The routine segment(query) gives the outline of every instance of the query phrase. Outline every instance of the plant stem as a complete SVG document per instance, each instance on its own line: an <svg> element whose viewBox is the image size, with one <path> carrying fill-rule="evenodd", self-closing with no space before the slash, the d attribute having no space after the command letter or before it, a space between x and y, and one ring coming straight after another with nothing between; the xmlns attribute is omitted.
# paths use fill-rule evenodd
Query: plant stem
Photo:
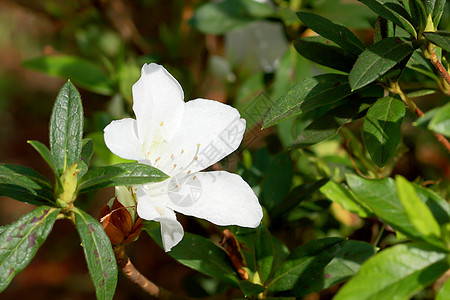
<svg viewBox="0 0 450 300"><path fill-rule="evenodd" d="M448 84L450 85L450 75L447 71L443 65L439 60L434 50L435 49L432 49L428 58L433 65L443 77Z"/></svg>
<svg viewBox="0 0 450 300"><path fill-rule="evenodd" d="M403 92L398 83L399 82L392 82L389 90L394 93L399 95L404 103L408 106L411 111L419 117L423 116L424 114L409 97L408 98L404 92ZM437 139L443 146L449 153L450 151L450 142L442 135L437 133L433 133Z"/></svg>
<svg viewBox="0 0 450 300"><path fill-rule="evenodd" d="M386 226L386 225L387 224L383 223L380 229L372 243L373 246L377 246L377 245L379 242L385 230Z"/></svg>

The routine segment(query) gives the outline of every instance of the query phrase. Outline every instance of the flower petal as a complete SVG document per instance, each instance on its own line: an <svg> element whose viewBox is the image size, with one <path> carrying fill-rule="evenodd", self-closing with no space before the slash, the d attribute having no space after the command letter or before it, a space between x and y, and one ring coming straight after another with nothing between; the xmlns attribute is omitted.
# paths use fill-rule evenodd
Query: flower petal
<svg viewBox="0 0 450 300"><path fill-rule="evenodd" d="M161 226L161 233L163 245L166 252L171 250L174 246L180 242L184 234L183 226L177 221L176 216L173 210L165 206L166 198L164 195L160 196L150 196L144 186L139 186L136 191L137 201L138 201L137 210L139 216L144 219L160 222Z"/></svg>
<svg viewBox="0 0 450 300"><path fill-rule="evenodd" d="M230 173L223 171L215 171L213 172L202 172L183 177L179 176L171 179L173 181L178 181L178 189L174 189L167 194L169 199L167 206L180 213L205 219L215 224L223 226L230 225L235 225L254 228L258 226L263 216L262 209L255 194L251 188L239 175Z"/></svg>
<svg viewBox="0 0 450 300"><path fill-rule="evenodd" d="M240 118L239 112L234 108L216 101L203 99L196 99L186 103L186 107L181 126L173 140L161 148L161 153L158 154L159 159L153 165L172 176L182 173L188 174L197 172L206 168L219 161L237 149L241 143L245 129L245 120Z"/></svg>
<svg viewBox="0 0 450 300"><path fill-rule="evenodd" d="M136 124L136 120L129 118L125 118L117 121L113 121L105 127L104 132L104 140L107 147L116 155L120 157L125 159L136 160L140 160L143 156L142 145L138 140Z"/></svg>
<svg viewBox="0 0 450 300"><path fill-rule="evenodd" d="M157 64L151 63L142 67L140 79L133 85L133 109L136 116L139 139L144 146L145 153L150 152L150 156L155 149L166 141L170 141L180 126L183 116L184 110L183 91L180 85L174 77L163 67Z"/></svg>

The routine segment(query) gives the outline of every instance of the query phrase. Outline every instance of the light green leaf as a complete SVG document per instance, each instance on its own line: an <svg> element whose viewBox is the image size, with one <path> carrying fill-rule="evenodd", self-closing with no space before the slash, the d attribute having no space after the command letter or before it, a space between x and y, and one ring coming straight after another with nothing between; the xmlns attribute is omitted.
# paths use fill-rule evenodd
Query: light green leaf
<svg viewBox="0 0 450 300"><path fill-rule="evenodd" d="M27 167L5 164L0 164L0 196L5 196L20 201L36 205L55 205L55 200L53 196L53 187L47 179L37 172Z"/></svg>
<svg viewBox="0 0 450 300"><path fill-rule="evenodd" d="M62 88L59 93L54 104L50 122L50 146L52 155L56 163L57 170L61 174L69 167L75 163L79 162L82 145L83 123L83 110L80 95L74 85L69 80Z"/></svg>
<svg viewBox="0 0 450 300"><path fill-rule="evenodd" d="M356 90L365 86L373 82L383 75L415 50L411 43L404 39L396 37L389 37L378 42L366 49L358 58L349 75L349 82L352 90Z"/></svg>
<svg viewBox="0 0 450 300"><path fill-rule="evenodd" d="M15 275L23 270L30 262L36 253L38 249L45 241L51 230L59 212L59 209L44 206L40 206L24 216L14 223L6 226L0 234L0 292L2 292L9 284Z"/></svg>
<svg viewBox="0 0 450 300"><path fill-rule="evenodd" d="M363 126L364 140L369 153L372 159L379 167L383 167L392 157L396 150L401 137L401 124L406 112L404 103L396 97L388 97L379 99L368 111Z"/></svg>
<svg viewBox="0 0 450 300"><path fill-rule="evenodd" d="M161 171L148 165L137 163L123 163L114 165L101 167L97 167L90 169L82 179L80 180L78 188L79 193L85 193L93 190L110 186L114 186L127 185L125 186L143 184L153 182L161 182L169 177Z"/></svg>
<svg viewBox="0 0 450 300"><path fill-rule="evenodd" d="M351 93L347 76L335 74L323 74L303 80L295 85L286 93L279 98L264 119L263 128L266 128L274 125L284 120L307 112L320 107L337 102Z"/></svg>
<svg viewBox="0 0 450 300"><path fill-rule="evenodd" d="M429 238L441 238L441 233L439 225L433 216L427 205L423 202L421 200L417 194L413 185L403 177L398 175L396 177L396 184L398 193L398 197L400 201L403 206L408 219L413 224L415 228L419 233L424 235Z"/></svg>
<svg viewBox="0 0 450 300"><path fill-rule="evenodd" d="M219 248L206 238L185 232L183 238L168 254L182 264L200 272L229 284L235 287L239 287L239 280L230 260L225 251ZM160 226L152 228L146 226L145 230L162 249L161 231Z"/></svg>
<svg viewBox="0 0 450 300"><path fill-rule="evenodd" d="M354 54L354 55L358 55L365 49L365 45L346 27L338 24L336 24L327 19L320 16L312 13L302 12L298 12L297 15L299 19L314 31L324 37L334 42L346 50Z"/></svg>
<svg viewBox="0 0 450 300"><path fill-rule="evenodd" d="M74 209L76 226L81 240L88 268L96 290L97 299L102 300L113 299L115 292L117 281L117 265L110 241L101 224L96 220L85 212L79 209Z"/></svg>
<svg viewBox="0 0 450 300"><path fill-rule="evenodd" d="M435 300L447 300L450 294L450 280L448 279L447 279L438 291L436 295L436 296Z"/></svg>
<svg viewBox="0 0 450 300"><path fill-rule="evenodd" d="M406 300L441 276L450 266L447 261L447 254L445 253L434 251L431 247L417 243L400 244L387 249L371 258L362 266L357 275L352 278L337 294L333 299L338 300L373 300L377 299Z"/></svg>
<svg viewBox="0 0 450 300"><path fill-rule="evenodd" d="M56 163L49 149L42 143L38 141L30 140L31 141L27 141L41 156L47 163L50 166L54 173L57 178L59 178L58 169L57 171Z"/></svg>
<svg viewBox="0 0 450 300"><path fill-rule="evenodd" d="M376 13L393 22L404 29L408 32L414 37L417 38L417 33L414 27L409 20L410 17L403 6L397 1L393 0L359 0L371 8Z"/></svg>
<svg viewBox="0 0 450 300"><path fill-rule="evenodd" d="M439 133L448 137L450 137L450 103L447 103L446 105L440 108L432 118L429 124L428 123L428 128L433 131Z"/></svg>
<svg viewBox="0 0 450 300"><path fill-rule="evenodd" d="M72 80L76 84L88 90L105 95L112 95L114 92L111 81L109 78L98 65L90 61L74 56L59 55L57 56L44 56L31 59L23 62L23 66L30 69L46 73L46 74Z"/></svg>

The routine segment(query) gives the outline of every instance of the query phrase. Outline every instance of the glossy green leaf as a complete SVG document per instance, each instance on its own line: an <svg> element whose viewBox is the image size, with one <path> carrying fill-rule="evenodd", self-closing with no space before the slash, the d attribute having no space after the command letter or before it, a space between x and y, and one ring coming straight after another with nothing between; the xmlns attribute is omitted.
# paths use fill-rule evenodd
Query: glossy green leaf
<svg viewBox="0 0 450 300"><path fill-rule="evenodd" d="M417 33L414 27L409 20L410 18L404 7L397 1L393 0L359 0L372 9L373 11L396 24L404 29L412 35L413 37L417 38Z"/></svg>
<svg viewBox="0 0 450 300"><path fill-rule="evenodd" d="M255 20L276 15L270 5L250 0L226 0L228 1L206 3L195 10L193 17L189 20L189 24L197 30L203 33L216 34L223 34L232 30L243 26Z"/></svg>
<svg viewBox="0 0 450 300"><path fill-rule="evenodd" d="M83 110L80 95L74 85L69 80L62 88L59 93L54 104L50 122L50 147L52 155L56 163L57 170L61 174L69 167L75 163L78 164L82 146L83 122Z"/></svg>
<svg viewBox="0 0 450 300"><path fill-rule="evenodd" d="M303 274L291 291L290 294L297 296L302 296L314 292L321 291L334 285L349 279L357 273L364 262L376 253L376 250L374 246L368 243L360 241L346 240L348 241L343 242L343 246L333 259L322 269L311 270L310 274Z"/></svg>
<svg viewBox="0 0 450 300"><path fill-rule="evenodd" d="M410 18L411 22L417 30L418 32L422 32L425 28L427 23L427 14L424 5L421 0L402 0L403 6L408 14L409 19Z"/></svg>
<svg viewBox="0 0 450 300"><path fill-rule="evenodd" d="M346 239L338 238L325 238L323 239L315 240L307 243L293 250L276 272L273 278L267 285L267 290L274 292L291 290L297 285L301 283L302 278L306 278L312 274L323 271L324 267L336 256L343 247Z"/></svg>
<svg viewBox="0 0 450 300"><path fill-rule="evenodd" d="M55 200L53 196L53 187L47 179L37 172L27 167L5 164L0 164L0 196L5 196L20 201L36 205L55 205Z"/></svg>
<svg viewBox="0 0 450 300"><path fill-rule="evenodd" d="M433 131L439 133L448 137L450 137L450 103L447 103L445 106L441 107L431 119L429 125L428 123L428 128Z"/></svg>
<svg viewBox="0 0 450 300"><path fill-rule="evenodd" d="M110 241L101 224L95 219L80 209L74 209L75 215L75 222L81 241L90 275L93 281L96 291L96 295L99 300L113 299L115 292L117 281L117 265Z"/></svg>
<svg viewBox="0 0 450 300"><path fill-rule="evenodd" d="M438 25L442 15L444 11L445 3L446 5L446 0L427 0L423 2L426 10L427 15L431 14L435 28L437 28Z"/></svg>
<svg viewBox="0 0 450 300"><path fill-rule="evenodd" d="M365 86L373 82L388 71L414 51L414 48L411 43L401 38L395 37L387 38L380 41L366 49L358 58L349 75L349 82L352 90L356 90Z"/></svg>
<svg viewBox="0 0 450 300"><path fill-rule="evenodd" d="M427 40L431 41L434 44L449 52L450 52L450 32L446 31L437 31L433 32L424 32L423 34Z"/></svg>
<svg viewBox="0 0 450 300"><path fill-rule="evenodd" d="M335 74L323 74L303 80L295 85L286 93L279 98L266 116L263 123L263 129L274 125L284 120L307 112L320 107L337 102L351 93L347 76Z"/></svg>
<svg viewBox="0 0 450 300"><path fill-rule="evenodd" d="M239 282L238 275L225 251L215 245L209 240L203 237L185 232L183 238L168 254L182 264L198 271L202 273L227 283L235 287L239 287ZM161 231L160 226L152 228L145 228L146 231L162 249Z"/></svg>
<svg viewBox="0 0 450 300"><path fill-rule="evenodd" d="M136 185L154 182L161 182L169 177L161 171L148 165L136 163L123 163L114 165L101 167L95 167L89 170L86 174L80 181L78 187L79 193L85 193L93 190L110 186L131 185Z"/></svg>
<svg viewBox="0 0 450 300"><path fill-rule="evenodd" d="M283 201L284 197L286 197L290 190L293 173L293 167L288 153L282 152L273 158L267 170L263 180L262 187L262 197L260 200L263 205L270 211L274 209L277 205Z"/></svg>
<svg viewBox="0 0 450 300"><path fill-rule="evenodd" d="M295 140L292 146L294 148L301 148L312 145L335 136L344 125L362 117L366 111L375 100L372 98L363 98L356 95L351 95L346 98L350 98L348 102L333 108L319 117L314 119L307 127L300 131L300 133ZM341 102L345 102L343 98Z"/></svg>
<svg viewBox="0 0 450 300"><path fill-rule="evenodd" d="M332 22L329 20L318 15L312 13L302 12L298 12L297 15L300 19L300 20L314 31L319 34L325 38L329 39L337 44L346 50L356 55L358 55L365 49L365 45L346 27Z"/></svg>
<svg viewBox="0 0 450 300"><path fill-rule="evenodd" d="M50 151L47 147L47 146L42 143L38 141L30 140L31 141L27 141L41 156L47 163L50 166L54 173L57 178L59 178L58 169L57 171L56 163Z"/></svg>
<svg viewBox="0 0 450 300"><path fill-rule="evenodd" d="M368 111L363 126L364 140L369 153L373 161L380 167L382 167L391 159L395 152L401 137L401 124L406 112L404 103L396 97L388 97L379 99Z"/></svg>
<svg viewBox="0 0 450 300"><path fill-rule="evenodd" d="M262 283L266 282L269 277L271 273L274 259L274 253L273 246L272 237L268 229L261 223L259 227L257 228L255 246L255 257L257 264L259 276Z"/></svg>
<svg viewBox="0 0 450 300"><path fill-rule="evenodd" d="M440 226L439 225L433 216L427 205L419 198L413 184L412 184L403 177L398 175L396 177L396 184L398 193L398 197L405 211L406 215L409 220L413 225L418 232L423 235L430 238L435 238L439 239L441 236Z"/></svg>
<svg viewBox="0 0 450 300"><path fill-rule="evenodd" d="M57 56L44 56L31 59L24 62L23 66L30 69L46 73L46 74L72 80L76 84L88 90L105 95L112 95L114 92L111 80L98 65L90 61L74 56L59 55Z"/></svg>
<svg viewBox="0 0 450 300"><path fill-rule="evenodd" d="M450 294L450 280L448 279L447 279L437 292L435 300L447 300Z"/></svg>
<svg viewBox="0 0 450 300"><path fill-rule="evenodd" d="M443 225L450 222L450 206L448 202L443 198L430 189L414 183L413 184L416 192L419 197L428 207L428 208L432 213L434 218L438 223L439 225Z"/></svg>
<svg viewBox="0 0 450 300"><path fill-rule="evenodd" d="M82 177L87 173L89 166L90 161L92 157L94 150L94 144L92 140L93 139L87 138L82 140L82 148L79 161L78 168L80 170L78 174L78 180Z"/></svg>
<svg viewBox="0 0 450 300"><path fill-rule="evenodd" d="M349 73L353 66L357 58L357 56L348 51L337 46L330 41L320 36L313 36L309 37L304 37L299 39L294 42L295 50L309 60L327 67Z"/></svg>
<svg viewBox="0 0 450 300"><path fill-rule="evenodd" d="M373 214L370 209L363 203L359 202L359 200L355 197L351 191L342 185L337 183L334 181L329 181L327 184L320 188L321 193L325 195L329 199L335 202L340 204L343 208L357 215L362 218L367 218Z"/></svg>
<svg viewBox="0 0 450 300"><path fill-rule="evenodd" d="M404 299L406 300L441 276L449 267L447 260L447 254L435 251L428 246L416 243L400 244L387 249L371 258L362 266L357 275L352 278L344 287L340 289L334 299L339 300L346 300L393 299L397 300Z"/></svg>
<svg viewBox="0 0 450 300"><path fill-rule="evenodd" d="M52 228L59 212L59 209L44 206L40 206L22 217L14 223L6 226L4 230L0 233L0 292L2 292L9 284L15 275L23 270L30 262L36 253L39 247L44 243Z"/></svg>

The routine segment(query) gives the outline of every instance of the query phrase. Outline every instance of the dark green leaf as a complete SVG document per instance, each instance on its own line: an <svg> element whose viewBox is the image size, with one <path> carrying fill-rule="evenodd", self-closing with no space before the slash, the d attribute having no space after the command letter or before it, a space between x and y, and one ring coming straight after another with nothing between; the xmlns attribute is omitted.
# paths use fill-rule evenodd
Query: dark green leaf
<svg viewBox="0 0 450 300"><path fill-rule="evenodd" d="M447 254L435 251L427 245L423 245L416 243L409 244L401 244L387 249L369 259L361 268L357 275L352 278L344 287L340 289L334 299L339 300L400 299L410 299L411 296L431 283L441 276L450 266L446 260Z"/></svg>
<svg viewBox="0 0 450 300"><path fill-rule="evenodd" d="M335 74L323 74L303 80L295 85L286 93L280 97L264 119L263 128L266 128L274 125L285 119L290 118L327 105L337 102L351 93L347 76Z"/></svg>
<svg viewBox="0 0 450 300"><path fill-rule="evenodd" d="M36 253L39 247L43 244L51 230L59 212L59 209L44 206L40 206L18 220L14 223L7 226L0 234L0 292L2 292L9 284L14 276L25 268L30 262Z"/></svg>
<svg viewBox="0 0 450 300"><path fill-rule="evenodd" d="M92 140L93 139L87 138L82 140L82 148L79 161L78 168L80 171L78 174L78 179L79 179L85 175L83 174L86 174L88 170L90 161L94 151L94 144Z"/></svg>
<svg viewBox="0 0 450 300"><path fill-rule="evenodd" d="M359 0L371 8L372 10L386 19L393 22L404 29L408 32L414 37L417 38L417 33L413 26L409 20L410 18L404 7L401 4L394 0Z"/></svg>
<svg viewBox="0 0 450 300"><path fill-rule="evenodd" d="M239 280L230 260L225 252L210 241L203 237L185 232L183 238L168 254L182 264L198 271L202 273L227 283L235 287L239 287ZM162 249L161 232L160 226L151 229L145 228L147 232Z"/></svg>
<svg viewBox="0 0 450 300"><path fill-rule="evenodd" d="M78 163L81 151L83 128L83 110L80 95L75 87L69 80L62 88L59 93L54 104L50 122L50 146L52 155L56 163L57 170L61 174L69 167L75 163Z"/></svg>
<svg viewBox="0 0 450 300"><path fill-rule="evenodd" d="M292 178L293 174L293 167L288 153L282 152L273 158L266 172L262 185L262 199L260 199L261 203L270 211L274 209L278 204L282 202L284 198L289 192L291 185Z"/></svg>
<svg viewBox="0 0 450 300"><path fill-rule="evenodd" d="M274 253L273 246L272 237L268 229L261 223L257 230L256 234L255 251L255 257L261 282L264 284L269 277L271 273L274 259Z"/></svg>
<svg viewBox="0 0 450 300"><path fill-rule="evenodd" d="M349 75L349 82L352 90L356 90L370 84L388 71L414 51L414 48L411 43L401 38L395 37L391 37L382 40L366 49L358 58Z"/></svg>
<svg viewBox="0 0 450 300"><path fill-rule="evenodd" d="M239 287L246 297L260 294L261 293L265 290L265 287L258 284L255 284L249 281L245 280L240 280L239 283Z"/></svg>
<svg viewBox="0 0 450 300"><path fill-rule="evenodd" d="M395 152L401 137L401 124L406 112L404 103L396 97L388 97L379 99L368 111L363 126L364 140L369 153L373 161L381 168L391 159Z"/></svg>
<svg viewBox="0 0 450 300"><path fill-rule="evenodd" d="M115 293L117 281L117 265L110 241L103 229L102 225L96 220L85 212L75 208L75 221L78 233L79 233L89 271L95 287L97 299L112 299Z"/></svg>
<svg viewBox="0 0 450 300"><path fill-rule="evenodd" d="M49 149L42 143L38 141L29 140L31 141L27 141L41 156L47 163L51 168L53 171L56 177L59 178L58 169L57 171L56 163Z"/></svg>
<svg viewBox="0 0 450 300"><path fill-rule="evenodd" d="M334 181L329 181L327 184L320 188L320 191L329 199L340 204L343 208L357 215L362 218L367 218L373 214L369 208L365 204L360 202L353 194L350 190L346 188L342 185L337 183Z"/></svg>
<svg viewBox="0 0 450 300"><path fill-rule="evenodd" d="M336 135L342 126L354 120L362 117L364 113L375 100L372 98L362 98L356 95L351 95L346 98L351 98L349 103L343 104L330 110L315 120L304 129L300 133L297 137L292 146L294 148L301 148L312 145L332 137Z"/></svg>
<svg viewBox="0 0 450 300"><path fill-rule="evenodd" d="M193 16L189 21L189 24L200 32L214 34L223 34L232 30L243 26L255 20L276 15L270 5L250 0L226 0L226 1L205 3L196 10Z"/></svg>
<svg viewBox="0 0 450 300"><path fill-rule="evenodd" d="M406 66L411 69L421 73L436 81L440 80L439 79L434 73L434 68L428 59L425 58L423 54L420 50L415 50L417 51L414 51Z"/></svg>
<svg viewBox="0 0 450 300"><path fill-rule="evenodd" d="M435 29L438 25L442 15L444 11L446 0L427 0L423 2L426 10L427 15L431 14Z"/></svg>
<svg viewBox="0 0 450 300"><path fill-rule="evenodd" d="M449 52L450 52L450 32L446 31L437 31L433 32L424 32L423 34L427 40L431 41L434 44Z"/></svg>
<svg viewBox="0 0 450 300"><path fill-rule="evenodd" d="M314 292L322 291L327 288L344 281L350 278L356 274L364 262L376 253L376 250L374 246L368 243L359 241L347 240L336 255L323 269L313 270L308 274L304 274L298 279L297 283L292 289L291 294L297 296L302 296Z"/></svg>
<svg viewBox="0 0 450 300"><path fill-rule="evenodd" d="M57 56L44 56L28 60L23 63L23 67L46 73L46 74L72 80L76 84L88 90L101 94L108 95L112 95L114 91L112 87L112 82L99 66L87 60L78 57L70 56L61 55Z"/></svg>
<svg viewBox="0 0 450 300"><path fill-rule="evenodd" d="M418 32L422 32L425 28L427 23L427 14L424 5L421 0L402 0L403 5L408 14L408 18L410 18L412 24L414 25Z"/></svg>
<svg viewBox="0 0 450 300"><path fill-rule="evenodd" d="M439 225L443 225L450 222L450 207L448 202L430 189L413 183L415 190L420 198L428 207L432 213L434 217L439 224Z"/></svg>
<svg viewBox="0 0 450 300"><path fill-rule="evenodd" d="M79 193L83 193L97 189L110 186L131 185L136 185L154 182L161 182L169 177L161 171L148 165L136 163L123 163L114 165L101 167L97 167L90 169L80 181L78 187Z"/></svg>
<svg viewBox="0 0 450 300"><path fill-rule="evenodd" d="M396 184L398 192L398 198L403 207L407 217L419 234L423 235L428 238L432 238L441 239L441 231L438 222L436 221L427 205L419 198L413 184L400 175L396 175Z"/></svg>
<svg viewBox="0 0 450 300"><path fill-rule="evenodd" d="M298 284L300 284L300 278L319 272L323 272L324 267L333 259L342 248L345 242L345 239L339 238L325 238L323 239L315 240L307 243L293 250L276 272L272 280L267 285L267 289L274 292L291 290Z"/></svg>
<svg viewBox="0 0 450 300"><path fill-rule="evenodd" d="M9 197L19 201L25 202L36 205L55 205L55 201L53 195L53 188L46 178L37 172L27 167L5 164L0 164L0 195Z"/></svg>
<svg viewBox="0 0 450 300"><path fill-rule="evenodd" d="M365 46L347 27L334 23L329 20L318 15L312 13L302 12L298 12L297 15L303 23L304 23L314 31L324 37L329 39L348 51L358 56L365 48Z"/></svg>
<svg viewBox="0 0 450 300"><path fill-rule="evenodd" d="M312 36L298 39L294 43L295 48L301 55L310 60L321 65L345 72L349 73L356 60L357 56L337 46L328 40L320 36Z"/></svg>

